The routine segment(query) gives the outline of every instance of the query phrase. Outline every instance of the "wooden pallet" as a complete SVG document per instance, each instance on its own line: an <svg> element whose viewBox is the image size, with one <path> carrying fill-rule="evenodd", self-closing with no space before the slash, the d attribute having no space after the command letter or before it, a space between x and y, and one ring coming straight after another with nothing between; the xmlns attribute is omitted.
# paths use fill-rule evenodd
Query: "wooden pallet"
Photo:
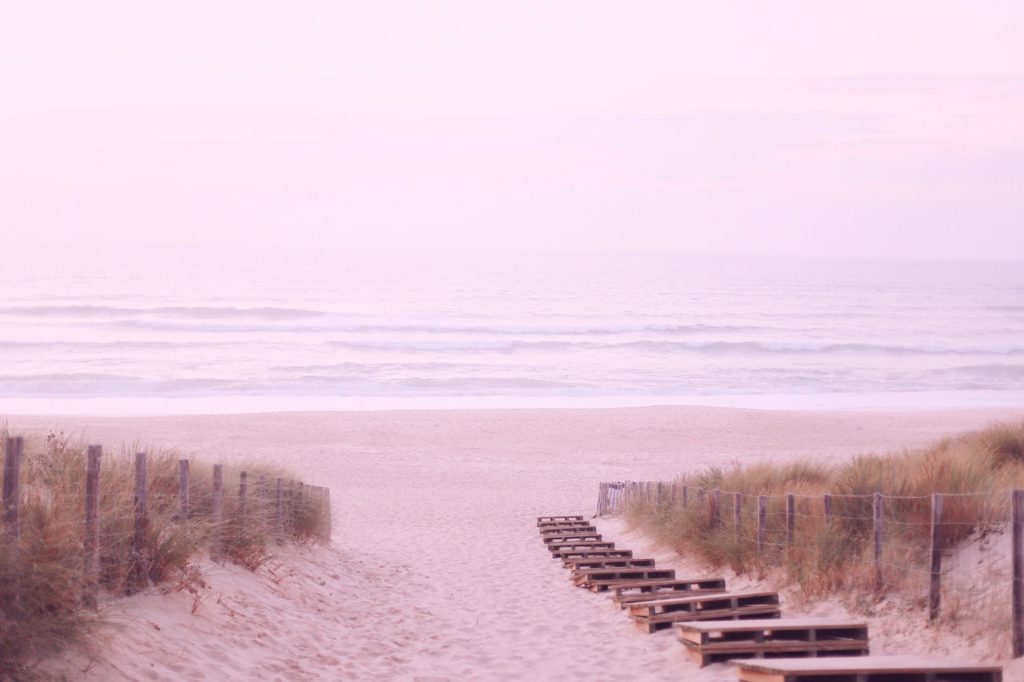
<svg viewBox="0 0 1024 682"><path fill-rule="evenodd" d="M608 541L570 541L566 542L555 542L547 543L547 547L554 553L559 551L591 549L615 549L615 543Z"/></svg>
<svg viewBox="0 0 1024 682"><path fill-rule="evenodd" d="M640 567L636 568L588 569L577 571L571 579L576 586L587 588L595 592L605 591L611 585L629 581L640 580L669 579L675 578L675 571L671 569L661 569Z"/></svg>
<svg viewBox="0 0 1024 682"><path fill-rule="evenodd" d="M564 563L575 559L594 558L628 558L633 556L632 550L622 550L600 548L594 549L558 550L552 551L553 557L563 559Z"/></svg>
<svg viewBox="0 0 1024 682"><path fill-rule="evenodd" d="M721 620L767 618L776 618L780 616L779 600L777 592L747 592L745 593L721 593L632 603L627 605L630 617L641 631L651 633L657 630L670 627L672 623L702 620Z"/></svg>
<svg viewBox="0 0 1024 682"><path fill-rule="evenodd" d="M542 538L569 534L574 533L596 533L597 531L596 527L592 525L578 525L570 527L563 527L547 529L541 528L540 533Z"/></svg>
<svg viewBox="0 0 1024 682"><path fill-rule="evenodd" d="M769 660L758 659L734 661L738 669L738 679L742 682L863 682L1002 682L1002 670L1000 666L972 664L968 662L902 655L894 656L839 657L815 658L784 658Z"/></svg>
<svg viewBox="0 0 1024 682"><path fill-rule="evenodd" d="M578 520L560 521L552 521L538 522L538 528L542 529L546 529L564 527L570 527L587 524L587 520L579 519Z"/></svg>
<svg viewBox="0 0 1024 682"><path fill-rule="evenodd" d="M856 656L869 654L868 627L866 623L847 619L798 618L794 619L772 619L709 621L673 624L678 638L701 667L717 662L738 658L751 658L823 656Z"/></svg>
<svg viewBox="0 0 1024 682"><path fill-rule="evenodd" d="M580 522L584 521L584 516L580 515L562 515L560 516L542 516L537 518L538 526L546 522L572 521L576 522Z"/></svg>
<svg viewBox="0 0 1024 682"><path fill-rule="evenodd" d="M568 533L546 536L542 537L542 541L548 544L552 543L581 542L591 541L596 542L602 541L602 535L595 532L572 532Z"/></svg>
<svg viewBox="0 0 1024 682"><path fill-rule="evenodd" d="M726 582L724 578L698 578L692 579L657 580L647 581L636 581L610 586L613 602L621 609L634 602L651 601L666 599L673 599L703 594L722 593L726 591Z"/></svg>
<svg viewBox="0 0 1024 682"><path fill-rule="evenodd" d="M655 560L648 558L643 559L627 558L588 558L586 559L573 559L565 561L566 567L570 569L573 575L582 570L601 568L605 569L612 568L624 568L655 567Z"/></svg>

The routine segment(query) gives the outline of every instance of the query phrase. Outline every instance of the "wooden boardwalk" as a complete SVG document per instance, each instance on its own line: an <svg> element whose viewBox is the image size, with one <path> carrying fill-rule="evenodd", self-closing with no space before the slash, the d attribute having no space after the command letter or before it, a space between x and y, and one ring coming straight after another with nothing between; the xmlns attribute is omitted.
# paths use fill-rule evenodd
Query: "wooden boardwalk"
<svg viewBox="0 0 1024 682"><path fill-rule="evenodd" d="M845 619L782 618L779 595L772 591L727 592L724 577L677 578L673 569L657 568L653 559L635 559L631 550L615 548L615 543L607 541L581 516L565 515L538 517L537 526L545 547L570 570L572 584L597 592L610 592L615 607L627 610L632 621L645 633L673 627L680 642L701 667L723 661L735 664L739 682L1002 682L1002 667L918 656L870 656L868 625L861 621Z"/></svg>

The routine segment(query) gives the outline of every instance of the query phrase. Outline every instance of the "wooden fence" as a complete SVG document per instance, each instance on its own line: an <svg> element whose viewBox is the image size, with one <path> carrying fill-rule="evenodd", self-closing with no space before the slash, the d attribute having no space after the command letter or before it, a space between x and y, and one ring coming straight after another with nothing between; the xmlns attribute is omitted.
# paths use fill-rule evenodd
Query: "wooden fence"
<svg viewBox="0 0 1024 682"><path fill-rule="evenodd" d="M952 494L934 493L924 498L889 496L878 492L868 495L822 495L817 501L816 521L828 532L840 521L862 523L867 534L875 591L880 594L885 590L888 571L924 571L927 579L926 609L929 621L937 620L942 612L944 565L958 541L980 530L1012 533L1009 566L1011 593L1012 649L1014 658L1024 656L1024 491L1015 490L1004 493ZM805 495L750 495L675 483L621 481L600 483L596 511L598 517L621 513L638 504L663 513L677 507L699 516L703 527L709 532L735 533L734 542L752 542L759 556L772 551L784 553L797 542L798 520L811 517L815 499ZM928 545L923 567L919 568L902 554L903 563L895 562L888 554L895 544L887 542L888 525L927 526ZM987 509L1008 507L1005 514L988 511L967 522L951 522L943 518L949 502L964 498L987 498L977 504ZM928 505L928 521L910 523L886 506L907 502ZM848 510L853 502L870 512L854 517ZM770 504L777 510L772 513L781 517L781 523L769 524ZM731 522L723 522L723 510L731 505ZM993 586L972 586L980 593ZM744 515L753 518L753 524L744 524ZM836 507L840 502L845 509L838 513ZM803 506L803 511L798 511L798 500Z"/></svg>
<svg viewBox="0 0 1024 682"><path fill-rule="evenodd" d="M315 505L325 511L324 527L318 529L319 538L328 542L331 535L330 492L328 488L280 478L268 479L265 474L259 474L254 489L249 486L249 471L240 471L238 492L225 491L223 465L213 464L212 469L212 493L202 506L201 520L209 524L209 551L213 560L223 560L225 553L224 527L230 521L225 512L225 496L237 494L237 503L233 505L234 520L252 524L260 524L260 528L282 538L297 532L298 510ZM101 445L90 445L86 448L81 530L83 601L95 606L100 579L100 558L103 540L101 532L102 467L103 455ZM127 592L136 591L148 585L147 557L151 548L147 532L151 519L151 477L148 471L149 458L146 453L135 453L134 458L134 484L132 494L132 524L129 547L132 568ZM24 452L23 438L13 437L6 440L3 463L2 518L4 532L13 551L17 551L23 526L21 516L23 495L21 474ZM161 506L175 508L174 522L184 524L198 520L191 464L187 458L178 460L176 500L161 499Z"/></svg>

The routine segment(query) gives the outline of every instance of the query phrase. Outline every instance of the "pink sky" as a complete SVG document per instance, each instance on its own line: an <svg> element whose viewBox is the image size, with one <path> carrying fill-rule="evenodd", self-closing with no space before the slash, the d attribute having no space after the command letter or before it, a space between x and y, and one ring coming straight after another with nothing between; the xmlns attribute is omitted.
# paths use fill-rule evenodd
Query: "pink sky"
<svg viewBox="0 0 1024 682"><path fill-rule="evenodd" d="M356 247L383 246L1004 257L1024 253L1024 20L1020 2L913 2L741 2L176 2L10 3L0 26L0 228L7 244L132 242L284 244L294 242Z"/></svg>

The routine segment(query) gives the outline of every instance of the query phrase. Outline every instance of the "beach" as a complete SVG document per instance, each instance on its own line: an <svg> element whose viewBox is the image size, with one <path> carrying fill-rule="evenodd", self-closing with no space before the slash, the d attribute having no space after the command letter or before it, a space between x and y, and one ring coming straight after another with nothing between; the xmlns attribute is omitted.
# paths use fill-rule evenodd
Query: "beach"
<svg viewBox="0 0 1024 682"><path fill-rule="evenodd" d="M202 564L211 592L191 613L196 598L186 592L152 592L103 605L111 623L102 630L91 655L79 648L50 663L47 670L71 679L422 679L661 679L732 680L735 674L723 664L699 670L671 634L642 635L603 597L571 587L564 570L544 550L536 535L537 515L594 512L598 482L612 480L667 480L684 471L756 460L784 461L809 457L824 461L924 445L941 437L1024 416L1024 410L804 412L688 407L652 407L621 409L426 410L151 417L7 417L12 434L41 435L51 428L106 447L172 448L216 461L256 457L287 465L306 482L331 488L335 532L331 548L282 549L272 565L278 573L252 575L237 567ZM599 529L614 540L630 533L615 520L599 522ZM890 640L902 647L929 641L923 636ZM631 537L624 545L641 550L643 538Z"/></svg>

